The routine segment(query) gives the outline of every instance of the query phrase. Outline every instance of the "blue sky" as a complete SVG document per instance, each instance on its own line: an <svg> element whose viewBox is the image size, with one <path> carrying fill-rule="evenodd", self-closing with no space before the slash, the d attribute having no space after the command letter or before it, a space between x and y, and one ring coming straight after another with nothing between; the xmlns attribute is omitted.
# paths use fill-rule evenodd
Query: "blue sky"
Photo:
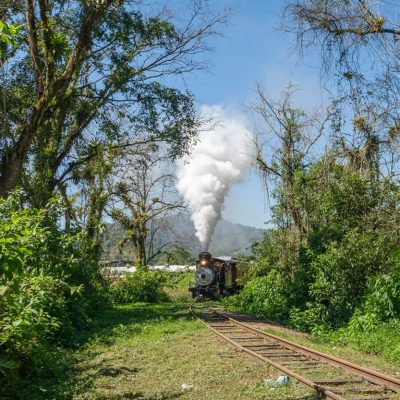
<svg viewBox="0 0 400 400"><path fill-rule="evenodd" d="M214 50L209 56L210 63L208 71L195 73L185 76L184 86L194 94L199 104L213 105L217 104L246 114L251 129L254 123L253 117L246 107L254 98L254 86L260 82L270 97L277 97L290 82L299 86L295 99L296 105L308 109L317 108L322 98L319 77L319 61L316 55L301 61L293 49L293 42L288 34L278 30L285 0L220 0L209 3L216 9L222 9L226 6L233 9L229 24L221 29L224 37L217 37L210 43ZM260 179L254 171L247 171L242 183L232 186L225 203L223 217L230 221L263 228L270 217L268 207Z"/></svg>

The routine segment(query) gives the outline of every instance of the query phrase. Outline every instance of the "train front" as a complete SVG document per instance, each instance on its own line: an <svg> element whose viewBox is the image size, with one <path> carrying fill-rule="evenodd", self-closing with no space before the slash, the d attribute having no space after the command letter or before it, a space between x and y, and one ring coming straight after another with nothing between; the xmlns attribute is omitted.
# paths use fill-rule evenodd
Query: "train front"
<svg viewBox="0 0 400 400"><path fill-rule="evenodd" d="M198 259L196 263L195 279L196 283L188 288L191 293L192 293L192 297L200 299L205 298L217 298L219 294L219 289L217 284L216 286L216 270L215 272L212 256L209 252L201 252Z"/></svg>

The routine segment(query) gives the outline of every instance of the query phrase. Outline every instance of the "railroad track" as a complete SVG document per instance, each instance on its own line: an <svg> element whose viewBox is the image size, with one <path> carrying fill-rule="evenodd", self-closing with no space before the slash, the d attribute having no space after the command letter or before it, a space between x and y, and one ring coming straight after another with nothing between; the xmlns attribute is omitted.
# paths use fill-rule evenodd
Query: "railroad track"
<svg viewBox="0 0 400 400"><path fill-rule="evenodd" d="M259 359L268 363L279 370L316 390L321 397L338 400L371 400L400 399L400 380L393 377L349 362L338 358L306 347L265 332L238 321L225 314L210 307L191 307L191 312L216 334L239 349Z"/></svg>

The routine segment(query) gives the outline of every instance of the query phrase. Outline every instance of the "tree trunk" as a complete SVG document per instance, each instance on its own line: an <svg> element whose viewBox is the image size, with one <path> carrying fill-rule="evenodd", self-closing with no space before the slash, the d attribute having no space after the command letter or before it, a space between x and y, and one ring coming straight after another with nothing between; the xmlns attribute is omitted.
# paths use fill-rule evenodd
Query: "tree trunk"
<svg viewBox="0 0 400 400"><path fill-rule="evenodd" d="M15 144L15 145L6 151L1 161L0 166L1 175L0 176L0 196L5 197L17 186L23 171L23 166L28 154L30 146L39 126L47 112L47 106L48 102L44 99L40 99L36 104L27 124L21 132L19 140Z"/></svg>

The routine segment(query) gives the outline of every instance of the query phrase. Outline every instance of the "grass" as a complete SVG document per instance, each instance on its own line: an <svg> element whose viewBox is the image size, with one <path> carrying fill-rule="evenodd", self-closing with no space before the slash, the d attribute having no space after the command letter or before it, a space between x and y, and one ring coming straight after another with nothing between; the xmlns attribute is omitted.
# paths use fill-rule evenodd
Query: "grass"
<svg viewBox="0 0 400 400"><path fill-rule="evenodd" d="M281 373L258 360L238 351L217 337L200 322L192 317L188 311L189 294L187 288L193 274L185 272L170 277L167 292L174 302L158 304L135 303L104 310L93 322L90 328L76 335L69 349L53 347L38 353L34 371L15 384L7 397L2 396L0 387L0 399L14 400L118 400L122 399L153 400L181 399L194 400L268 399L287 400L314 399L313 391L292 379L288 384L275 388L266 383L264 379L276 379ZM386 361L381 357L366 354L349 344L327 344L310 337L293 336L290 332L269 328L268 332L367 366L395 374L400 370L400 366Z"/></svg>
<svg viewBox="0 0 400 400"><path fill-rule="evenodd" d="M107 333L98 326L103 333L98 335L78 353L79 365L77 377L80 383L72 398L77 400L106 399L128 399L155 400L180 398L185 399L223 400L234 399L277 399L300 398L312 394L307 389L293 381L287 386L272 390L263 383L264 379L278 376L280 374L263 363L239 353L233 348L220 341L198 321L189 314L186 305L182 307L171 304L157 305L135 304L114 309L101 320L108 321L114 320L117 324ZM124 322L120 323L122 314Z"/></svg>
<svg viewBox="0 0 400 400"><path fill-rule="evenodd" d="M43 369L40 375L33 380L26 380L10 399L37 400L41 399L100 400L112 400L127 399L150 400L183 399L187 400L276 399L313 399L312 391L292 379L289 384L276 388L272 388L264 383L264 379L275 378L282 374L267 365L238 351L218 338L201 323L189 314L187 304L165 303L160 305L136 304L116 307L105 311L94 322L92 327L75 338L74 348L47 355L48 370Z"/></svg>

